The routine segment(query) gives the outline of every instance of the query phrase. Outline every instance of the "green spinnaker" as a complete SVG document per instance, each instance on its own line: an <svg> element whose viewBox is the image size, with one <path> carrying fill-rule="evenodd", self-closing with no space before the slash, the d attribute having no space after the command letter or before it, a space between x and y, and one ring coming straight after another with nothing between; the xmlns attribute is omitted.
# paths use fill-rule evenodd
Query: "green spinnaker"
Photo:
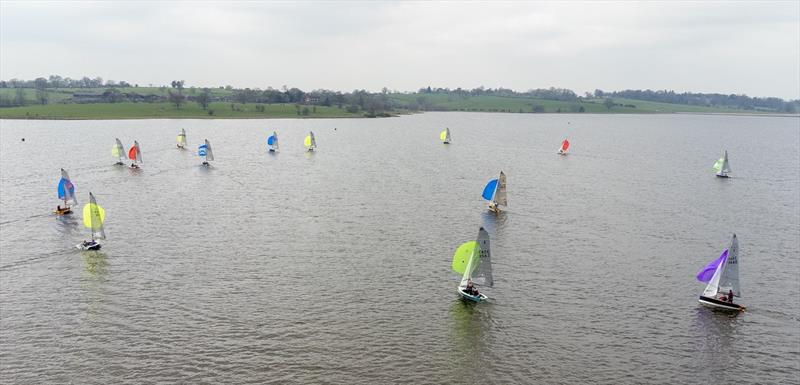
<svg viewBox="0 0 800 385"><path fill-rule="evenodd" d="M457 273L463 275L472 257L473 260L470 267L473 272L477 265L477 260L480 254L480 248L477 241L469 241L460 245L455 252L452 261L452 269Z"/></svg>
<svg viewBox="0 0 800 385"><path fill-rule="evenodd" d="M724 162L724 158L721 158L717 160L713 166L713 168L716 172L720 172L722 169Z"/></svg>

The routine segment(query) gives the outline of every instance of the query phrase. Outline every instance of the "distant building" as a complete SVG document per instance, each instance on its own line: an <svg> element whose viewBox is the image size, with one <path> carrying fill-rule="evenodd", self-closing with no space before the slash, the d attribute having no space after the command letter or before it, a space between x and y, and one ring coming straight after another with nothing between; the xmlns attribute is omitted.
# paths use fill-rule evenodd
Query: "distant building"
<svg viewBox="0 0 800 385"><path fill-rule="evenodd" d="M319 97L310 94L306 94L304 95L303 104L318 104L320 100Z"/></svg>

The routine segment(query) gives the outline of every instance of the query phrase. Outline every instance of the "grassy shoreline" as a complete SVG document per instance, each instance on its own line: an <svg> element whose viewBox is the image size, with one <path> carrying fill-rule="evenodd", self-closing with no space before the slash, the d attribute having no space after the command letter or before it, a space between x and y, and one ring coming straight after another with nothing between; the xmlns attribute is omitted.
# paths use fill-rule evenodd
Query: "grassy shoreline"
<svg viewBox="0 0 800 385"><path fill-rule="evenodd" d="M350 112L346 109L333 106L285 104L245 104L225 102L213 102L205 110L195 103L187 103L177 109L174 104L164 102L80 103L60 103L0 108L0 119L86 120L169 119L275 119L366 118L364 111ZM481 96L465 98L451 97L446 95L404 94L389 94L389 98L400 108L390 112L392 116L417 112L436 111L465 112L540 113L627 114L717 114L759 116L799 116L765 111L670 104L628 99L614 99L615 104L610 109L603 105L601 100L585 99L574 101L562 101L515 97ZM422 106L418 111L404 107L411 103Z"/></svg>

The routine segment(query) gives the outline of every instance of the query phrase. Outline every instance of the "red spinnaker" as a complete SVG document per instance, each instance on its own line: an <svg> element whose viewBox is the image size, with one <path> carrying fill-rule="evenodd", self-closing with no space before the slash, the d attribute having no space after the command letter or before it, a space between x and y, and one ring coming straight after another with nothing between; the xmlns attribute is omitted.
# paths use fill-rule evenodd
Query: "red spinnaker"
<svg viewBox="0 0 800 385"><path fill-rule="evenodd" d="M570 145L569 141L566 139L562 142L562 146L561 150L564 152L566 152Z"/></svg>
<svg viewBox="0 0 800 385"><path fill-rule="evenodd" d="M129 151L128 154L128 158L134 160L136 160L137 150L136 146L132 146Z"/></svg>

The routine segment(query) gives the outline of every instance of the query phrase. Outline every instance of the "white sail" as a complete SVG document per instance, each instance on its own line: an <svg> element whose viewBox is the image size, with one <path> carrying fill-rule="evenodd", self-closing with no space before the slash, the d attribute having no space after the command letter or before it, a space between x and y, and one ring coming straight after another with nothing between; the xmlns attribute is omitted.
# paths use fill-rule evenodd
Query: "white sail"
<svg viewBox="0 0 800 385"><path fill-rule="evenodd" d="M118 161L121 162L127 158L126 152L124 147L121 142L118 138L115 138L115 144L113 149L112 150L112 155L118 157Z"/></svg>
<svg viewBox="0 0 800 385"><path fill-rule="evenodd" d="M278 137L276 131L273 131L274 143L273 141L272 149L277 151L279 148L279 144Z"/></svg>
<svg viewBox="0 0 800 385"><path fill-rule="evenodd" d="M491 257L491 252L489 236L485 229L481 227L478 235L477 242L480 249L479 256L479 262L475 271L474 280L476 284L492 287L493 285L493 281Z"/></svg>
<svg viewBox="0 0 800 385"><path fill-rule="evenodd" d="M507 205L506 179L505 174L501 170L497 185L493 200L496 205L508 206Z"/></svg>
<svg viewBox="0 0 800 385"><path fill-rule="evenodd" d="M473 262L476 260L475 255L477 248L473 249L472 253L468 261L465 269L459 287L466 287L468 283L471 279L473 267Z"/></svg>
<svg viewBox="0 0 800 385"><path fill-rule="evenodd" d="M61 179L65 180L63 188L64 193L63 198L66 204L70 202L76 205L78 203L74 194L74 187L71 182L70 178L66 170L62 168L61 171Z"/></svg>
<svg viewBox="0 0 800 385"><path fill-rule="evenodd" d="M213 153L209 142L206 138L205 140L206 150L206 156L205 154L206 161L213 161L214 159Z"/></svg>
<svg viewBox="0 0 800 385"><path fill-rule="evenodd" d="M443 142L450 143L451 141L451 134L449 128L450 127L446 128L446 134L445 141Z"/></svg>
<svg viewBox="0 0 800 385"><path fill-rule="evenodd" d="M314 134L313 132L310 132L311 145L310 148L315 149L317 147Z"/></svg>
<svg viewBox="0 0 800 385"><path fill-rule="evenodd" d="M719 280L718 279L719 292L725 294L732 290L735 297L741 297L741 292L739 280L739 268L738 261L739 257L738 248L738 241L736 235L734 234L731 241L731 244L728 250L728 257L722 267L722 271Z"/></svg>
<svg viewBox="0 0 800 385"><path fill-rule="evenodd" d="M721 173L730 173L731 171L728 160L728 156L727 151L727 150L724 151L723 162L721 169Z"/></svg>

